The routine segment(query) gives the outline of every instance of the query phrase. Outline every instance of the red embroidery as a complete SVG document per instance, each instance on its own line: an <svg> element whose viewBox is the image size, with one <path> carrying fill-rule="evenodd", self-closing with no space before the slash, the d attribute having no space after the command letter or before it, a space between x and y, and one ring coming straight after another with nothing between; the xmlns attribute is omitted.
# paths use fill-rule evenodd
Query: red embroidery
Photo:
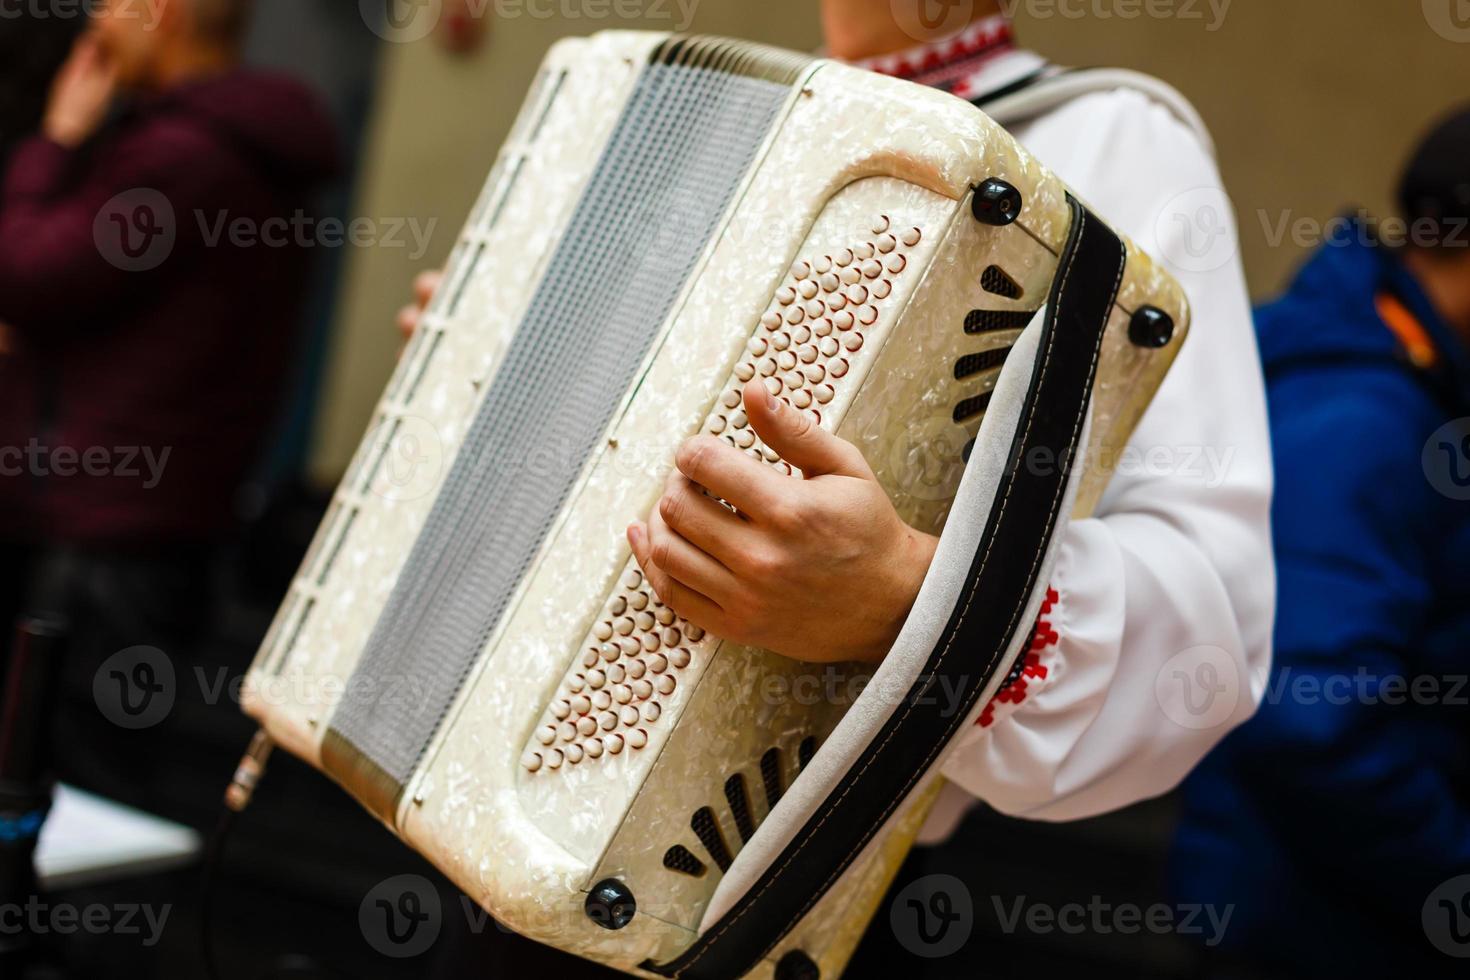
<svg viewBox="0 0 1470 980"><path fill-rule="evenodd" d="M975 724L983 728L989 728L995 721L995 712L998 704L1009 704L1017 706L1024 702L1029 692L1029 683L1033 680L1039 681L1048 677L1048 668L1040 663L1041 655L1044 650L1057 644L1060 637L1048 618L1060 597L1055 589L1048 589L1036 623L1033 629L1027 651L1017 662L1007 681L985 707Z"/></svg>

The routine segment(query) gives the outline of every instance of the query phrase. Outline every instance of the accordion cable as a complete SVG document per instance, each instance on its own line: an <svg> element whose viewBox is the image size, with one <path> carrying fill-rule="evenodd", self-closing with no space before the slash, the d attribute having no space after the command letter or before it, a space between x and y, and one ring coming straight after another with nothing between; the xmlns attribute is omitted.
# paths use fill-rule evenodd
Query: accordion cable
<svg viewBox="0 0 1470 980"><path fill-rule="evenodd" d="M213 910L218 875L224 850L238 815L249 806L275 744L263 729L256 732L239 762L225 795L225 808L206 849L201 886L200 919L200 937L206 977L210 980L219 980L220 976L213 938Z"/></svg>

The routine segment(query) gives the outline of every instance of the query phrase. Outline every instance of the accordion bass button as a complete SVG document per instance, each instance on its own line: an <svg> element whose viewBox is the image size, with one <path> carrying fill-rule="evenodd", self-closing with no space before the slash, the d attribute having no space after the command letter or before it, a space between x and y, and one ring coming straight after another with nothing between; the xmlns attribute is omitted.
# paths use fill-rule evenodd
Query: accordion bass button
<svg viewBox="0 0 1470 980"><path fill-rule="evenodd" d="M706 431L712 435L720 435L725 429L727 425L727 421L725 417L720 415L715 415L709 421Z"/></svg>
<svg viewBox="0 0 1470 980"><path fill-rule="evenodd" d="M660 605L655 614L656 619L661 625L666 626L672 625L675 621L676 617L673 611L667 607Z"/></svg>
<svg viewBox="0 0 1470 980"><path fill-rule="evenodd" d="M913 247L919 243L922 239L922 233L919 228L914 227L902 233L901 240L905 246Z"/></svg>
<svg viewBox="0 0 1470 980"><path fill-rule="evenodd" d="M680 669L687 667L691 660L691 652L686 648L681 647L672 650L669 657L670 661L673 666ZM693 631L691 629L691 640ZM662 693L669 693L665 691Z"/></svg>
<svg viewBox="0 0 1470 980"><path fill-rule="evenodd" d="M895 250L898 243L896 238L891 234L882 234L877 243L877 248L880 253L887 254Z"/></svg>
<svg viewBox="0 0 1470 980"><path fill-rule="evenodd" d="M814 263L814 270L819 274L825 275L831 272L833 265L831 256L823 256Z"/></svg>
<svg viewBox="0 0 1470 980"><path fill-rule="evenodd" d="M599 723L601 728L606 731L610 731L617 727L618 721L617 714L610 710L604 712L599 718Z"/></svg>
<svg viewBox="0 0 1470 980"><path fill-rule="evenodd" d="M774 330L780 327L783 321L781 315L775 312L768 312L761 317L761 325L768 330Z"/></svg>
<svg viewBox="0 0 1470 980"><path fill-rule="evenodd" d="M653 686L651 682L645 679L635 681L631 686L632 692L637 699L641 701L647 700L653 693ZM630 710L634 711L633 721L637 721L637 716L636 709L625 709L624 714L625 723L632 724L633 722L627 720L627 712Z"/></svg>
<svg viewBox="0 0 1470 980"><path fill-rule="evenodd" d="M806 316L806 312L801 306L793 306L787 309L785 316L785 320L787 324L793 326L802 322Z"/></svg>
<svg viewBox="0 0 1470 980"><path fill-rule="evenodd" d="M805 300L811 300L816 296L819 290L818 284L810 279L806 279L799 284L798 291L801 297Z"/></svg>
<svg viewBox="0 0 1470 980"><path fill-rule="evenodd" d="M621 618L614 624L614 628L619 635L626 636L631 634L635 627L635 623L633 619L625 616Z"/></svg>
<svg viewBox="0 0 1470 980"><path fill-rule="evenodd" d="M655 701L650 701L642 706L641 712L643 717L646 722L653 722L657 720L661 714L661 706L659 702Z"/></svg>
<svg viewBox="0 0 1470 980"><path fill-rule="evenodd" d="M617 734L612 734L606 737L605 743L606 749L610 754L617 755L622 751L624 741L621 735Z"/></svg>
<svg viewBox="0 0 1470 980"><path fill-rule="evenodd" d="M816 347L808 344L801 347L796 353L800 361L805 364L812 364L818 359L818 351Z"/></svg>
<svg viewBox="0 0 1470 980"><path fill-rule="evenodd" d="M571 714L571 704L565 700L559 700L552 705L551 709L551 713L553 717L559 720L564 720Z"/></svg>
<svg viewBox="0 0 1470 980"><path fill-rule="evenodd" d="M652 656L648 659L648 669L655 674L659 674L668 668L668 658L663 654L659 653Z"/></svg>
<svg viewBox="0 0 1470 980"><path fill-rule="evenodd" d="M537 772L542 766L543 760L540 753L528 752L522 758L522 764L525 769L530 772Z"/></svg>
<svg viewBox="0 0 1470 980"><path fill-rule="evenodd" d="M797 345L805 344L811 339L812 333L811 329L804 325L798 327L791 332L791 338L793 343ZM821 317L813 317L814 320L820 322Z"/></svg>
<svg viewBox="0 0 1470 980"><path fill-rule="evenodd" d="M642 638L641 644L642 652L647 653L651 653L657 651L661 643L659 636L654 632L647 632Z"/></svg>
<svg viewBox="0 0 1470 980"><path fill-rule="evenodd" d="M870 229L874 235L881 235L889 230L891 222L888 216L884 215L879 215Z"/></svg>
<svg viewBox="0 0 1470 980"><path fill-rule="evenodd" d="M776 291L775 297L778 303L783 306L789 306L793 304L797 297L796 291L790 287L782 287Z"/></svg>
<svg viewBox="0 0 1470 980"><path fill-rule="evenodd" d="M842 378L849 371L849 365L845 358L836 358L828 367L828 373L834 378Z"/></svg>
<svg viewBox="0 0 1470 980"><path fill-rule="evenodd" d="M731 389L722 396L722 404L727 408L734 408L740 404L741 398L739 391Z"/></svg>
<svg viewBox="0 0 1470 980"><path fill-rule="evenodd" d="M589 716L584 716L576 722L577 732L584 737L594 735L598 727L596 720Z"/></svg>
<svg viewBox="0 0 1470 980"><path fill-rule="evenodd" d="M793 393L792 398L793 405L799 409L805 409L811 406L812 400L812 394L808 391L804 389Z"/></svg>
<svg viewBox="0 0 1470 980"><path fill-rule="evenodd" d="M896 274L900 273L906 268L907 260L905 256L901 255L896 255L889 258L887 267L890 272Z"/></svg>
<svg viewBox="0 0 1470 980"><path fill-rule="evenodd" d="M747 350L753 355L758 357L764 355L769 348L769 343L764 337L756 336L751 338L747 345Z"/></svg>
<svg viewBox="0 0 1470 980"><path fill-rule="evenodd" d="M830 357L834 355L838 352L840 346L838 341L834 338L823 338L818 345L818 349L821 354Z"/></svg>
<svg viewBox="0 0 1470 980"><path fill-rule="evenodd" d="M776 359L778 368L784 371L788 371L795 367L796 361L796 355L792 352L788 350L780 353Z"/></svg>
<svg viewBox="0 0 1470 980"><path fill-rule="evenodd" d="M584 756L584 750L578 745L573 744L566 747L565 751L566 759L573 764L579 763Z"/></svg>
<svg viewBox="0 0 1470 980"><path fill-rule="evenodd" d="M629 590L634 590L639 588L643 582L643 578L640 571L635 568L627 571L622 580L623 587Z"/></svg>
<svg viewBox="0 0 1470 980"><path fill-rule="evenodd" d="M576 674L568 682L568 689L574 694L580 693L586 686L585 676L581 674Z"/></svg>
<svg viewBox="0 0 1470 980"><path fill-rule="evenodd" d="M655 620L653 614L646 611L642 611L636 616L635 621L638 629L644 631L653 629L655 625Z"/></svg>
<svg viewBox="0 0 1470 980"><path fill-rule="evenodd" d="M689 640L693 642L698 642L706 635L704 630L692 624L688 624L684 631ZM689 652L686 649L685 654Z"/></svg>
<svg viewBox="0 0 1470 980"><path fill-rule="evenodd" d="M633 692L631 687L624 684L617 687L614 691L614 700L620 704L628 704L633 698Z"/></svg>
<svg viewBox="0 0 1470 980"><path fill-rule="evenodd" d="M773 396L778 396L781 392L783 387L780 381L770 377L766 377L764 384L769 394Z"/></svg>
<svg viewBox="0 0 1470 980"><path fill-rule="evenodd" d="M630 732L627 737L628 744L634 749L640 749L646 746L648 739L647 733L641 729L637 729Z"/></svg>
<svg viewBox="0 0 1470 980"><path fill-rule="evenodd" d="M613 616L619 616L626 610L627 606L625 597L621 596L617 596L609 603L608 610L609 614Z"/></svg>
<svg viewBox="0 0 1470 980"><path fill-rule="evenodd" d="M565 722L559 728L558 733L562 741L571 742L576 738L578 733L576 727L573 723Z"/></svg>
<svg viewBox="0 0 1470 980"><path fill-rule="evenodd" d="M787 350L791 344L791 335L783 331L773 336L771 343L771 347L780 352Z"/></svg>
<svg viewBox="0 0 1470 980"><path fill-rule="evenodd" d="M590 738L585 746L586 754L591 758L595 759L601 757L604 751L604 744L600 738Z"/></svg>
<svg viewBox="0 0 1470 980"><path fill-rule="evenodd" d="M833 320L839 331L846 331L852 328L855 322L855 318L852 312L844 310L844 311L837 313Z"/></svg>
<svg viewBox="0 0 1470 980"><path fill-rule="evenodd" d="M845 268L840 275L841 281L845 284L849 286L860 282L862 275L861 271L856 268Z"/></svg>
<svg viewBox="0 0 1470 980"><path fill-rule="evenodd" d="M886 298L891 294L892 288L892 284L889 280L885 279L874 283L871 291L874 298L881 300Z"/></svg>
<svg viewBox="0 0 1470 980"><path fill-rule="evenodd" d="M873 243L867 242L859 245L855 250L858 258L864 260L869 260L873 258L876 253L876 248Z"/></svg>
<svg viewBox="0 0 1470 980"><path fill-rule="evenodd" d="M879 277L882 273L884 268L882 263L875 259L865 263L862 269L864 277L871 280ZM898 259L903 258L899 255Z"/></svg>
<svg viewBox="0 0 1470 980"><path fill-rule="evenodd" d="M747 427L748 423L748 418L743 411L737 411L729 417L729 424L736 429L743 429Z"/></svg>
<svg viewBox="0 0 1470 980"><path fill-rule="evenodd" d="M755 437L754 433L750 429L745 429L738 432L736 438L736 442L739 448L747 449L754 445Z"/></svg>
<svg viewBox="0 0 1470 980"><path fill-rule="evenodd" d="M629 662L627 669L627 676L635 680L643 677L647 670L647 666L642 659L636 659Z"/></svg>
<svg viewBox="0 0 1470 980"><path fill-rule="evenodd" d="M591 701L586 695L578 695L571 700L570 705L572 711L579 715L586 715L591 709Z"/></svg>
<svg viewBox="0 0 1470 980"><path fill-rule="evenodd" d="M666 673L659 676L654 683L654 687L660 694L667 695L672 694L676 687L677 683L672 673Z"/></svg>
<svg viewBox="0 0 1470 980"><path fill-rule="evenodd" d="M844 249L834 257L835 264L839 267L844 268L851 265L855 259L855 255L851 249Z"/></svg>
<svg viewBox="0 0 1470 980"><path fill-rule="evenodd" d="M564 755L560 749L552 749L545 755L545 763L549 768L554 769L560 768L564 759Z"/></svg>
<svg viewBox="0 0 1470 980"><path fill-rule="evenodd" d="M633 594L629 599L629 603L635 611L640 611L646 608L649 602L647 594L640 591Z"/></svg>
<svg viewBox="0 0 1470 980"><path fill-rule="evenodd" d="M589 668L596 666L600 660L600 656L598 650L594 648L590 648L582 654L582 666Z"/></svg>
<svg viewBox="0 0 1470 980"><path fill-rule="evenodd" d="M821 277L819 283L823 292L832 293L838 289L841 283L839 277L835 274L829 272Z"/></svg>
<svg viewBox="0 0 1470 980"><path fill-rule="evenodd" d="M588 672L586 676L588 685L595 691L600 690L604 685L606 681L606 676L601 669L593 669Z"/></svg>
<svg viewBox="0 0 1470 980"><path fill-rule="evenodd" d="M831 401L835 394L835 391L831 385L823 384L816 387L814 393L817 402L821 404L825 404Z"/></svg>
<svg viewBox="0 0 1470 980"><path fill-rule="evenodd" d="M550 745L555 741L556 735L556 730L554 726L546 725L539 729L537 733L537 740L544 745Z"/></svg>
<svg viewBox="0 0 1470 980"><path fill-rule="evenodd" d="M611 696L607 690L598 690L590 700L594 709L601 711L608 709L611 705L612 701Z"/></svg>
<svg viewBox="0 0 1470 980"><path fill-rule="evenodd" d="M807 279L811 275L812 271L810 264L804 261L798 261L793 266L791 271L794 278L799 281Z"/></svg>
<svg viewBox="0 0 1470 980"><path fill-rule="evenodd" d="M609 681L614 684L620 684L626 678L626 669L620 664L612 664L606 670L606 674Z"/></svg>
<svg viewBox="0 0 1470 980"><path fill-rule="evenodd" d="M848 288L846 296L851 305L860 306L867 301L869 294L868 289L864 286L860 284L856 284Z"/></svg>
<svg viewBox="0 0 1470 980"><path fill-rule="evenodd" d="M803 375L809 384L814 384L822 382L825 379L826 371L821 364L812 363L802 369ZM816 348L812 348L815 355Z"/></svg>
<svg viewBox="0 0 1470 980"><path fill-rule="evenodd" d="M613 632L611 623L604 621L598 623L594 628L594 636L600 641L605 641L611 638Z"/></svg>
<svg viewBox="0 0 1470 980"><path fill-rule="evenodd" d="M741 361L733 371L737 379L743 383L751 380L755 375L755 367L750 361Z"/></svg>

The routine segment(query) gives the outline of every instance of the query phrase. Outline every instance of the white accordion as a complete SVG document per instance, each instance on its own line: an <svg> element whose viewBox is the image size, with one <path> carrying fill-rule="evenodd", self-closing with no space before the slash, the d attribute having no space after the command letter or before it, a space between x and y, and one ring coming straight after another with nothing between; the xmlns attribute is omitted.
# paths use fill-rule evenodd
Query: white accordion
<svg viewBox="0 0 1470 980"><path fill-rule="evenodd" d="M1029 636L1064 522L1095 505L1116 457L1184 341L1189 313L1181 289L979 110L954 96L827 61L732 40L619 32L560 42L549 55L457 244L445 279L381 400L367 436L246 680L245 708L281 746L328 774L509 929L578 955L643 977L838 977L923 819L946 750L998 689ZM752 378L861 449L906 522L942 536L938 554L900 639L879 668L819 668L720 641L664 607L632 562L622 529L651 511L683 440L703 430L790 473L739 413L740 387Z"/></svg>

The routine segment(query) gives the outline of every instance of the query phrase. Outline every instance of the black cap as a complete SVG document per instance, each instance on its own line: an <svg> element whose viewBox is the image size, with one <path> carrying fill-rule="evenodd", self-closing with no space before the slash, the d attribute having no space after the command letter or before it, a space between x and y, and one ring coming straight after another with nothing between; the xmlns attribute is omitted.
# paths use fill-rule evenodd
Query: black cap
<svg viewBox="0 0 1470 980"><path fill-rule="evenodd" d="M1408 165L1400 184L1398 198L1403 217L1411 223L1420 219L1463 222L1470 219L1470 106L1463 106L1435 126L1419 145Z"/></svg>

